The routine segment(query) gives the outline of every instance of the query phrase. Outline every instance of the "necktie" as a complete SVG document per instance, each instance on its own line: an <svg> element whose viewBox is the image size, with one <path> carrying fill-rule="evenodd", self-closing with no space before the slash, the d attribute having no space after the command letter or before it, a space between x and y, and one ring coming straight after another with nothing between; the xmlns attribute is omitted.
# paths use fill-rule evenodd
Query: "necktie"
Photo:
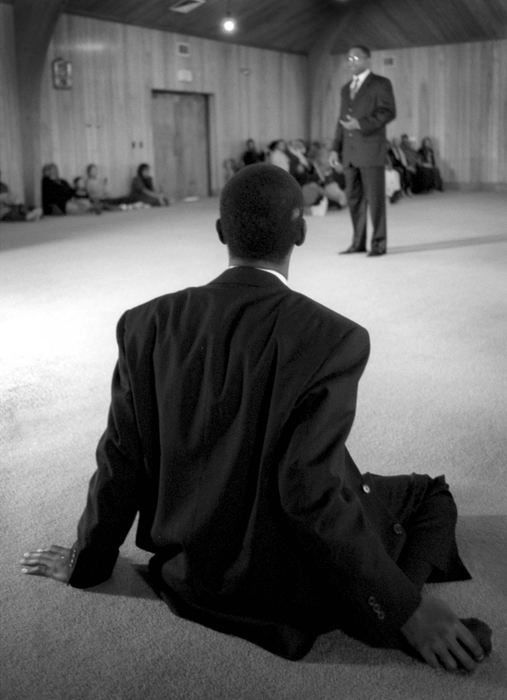
<svg viewBox="0 0 507 700"><path fill-rule="evenodd" d="M359 80L357 76L354 76L354 77L351 84L350 91L350 95L351 99L354 99L356 95L359 88Z"/></svg>

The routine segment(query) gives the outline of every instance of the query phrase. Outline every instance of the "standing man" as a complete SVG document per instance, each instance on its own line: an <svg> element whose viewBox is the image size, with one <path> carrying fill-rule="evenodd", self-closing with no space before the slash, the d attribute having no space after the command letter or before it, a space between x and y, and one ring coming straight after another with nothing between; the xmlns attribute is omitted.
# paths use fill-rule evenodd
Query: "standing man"
<svg viewBox="0 0 507 700"><path fill-rule="evenodd" d="M378 256L387 253L386 232L385 171L386 149L386 125L396 117L395 101L391 83L387 78L373 74L370 70L370 50L364 46L352 46L348 53L348 60L354 78L341 89L341 105L333 149L330 155L330 165L341 162L344 167L347 195L353 227L353 238L351 246L342 252L346 254L366 252L367 210L369 205L373 227L369 256Z"/></svg>

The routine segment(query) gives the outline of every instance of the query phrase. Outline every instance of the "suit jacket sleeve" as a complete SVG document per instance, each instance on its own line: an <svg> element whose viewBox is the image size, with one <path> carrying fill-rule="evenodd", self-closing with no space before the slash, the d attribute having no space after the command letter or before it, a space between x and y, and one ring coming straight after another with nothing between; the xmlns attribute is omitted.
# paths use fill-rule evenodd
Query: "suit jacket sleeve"
<svg viewBox="0 0 507 700"><path fill-rule="evenodd" d="M117 337L119 348L119 358L114 371L112 383L112 396L107 427L99 442L96 453L97 468L90 482L86 507L79 521L77 540L74 545L75 563L69 582L73 586L82 588L95 585L109 578L116 562L119 550L132 525L139 507L139 500L142 490L143 456L132 399L128 369L124 346L124 334L126 314L118 322Z"/></svg>
<svg viewBox="0 0 507 700"><path fill-rule="evenodd" d="M333 150L337 152L340 162L342 158L343 146L344 130L340 122L342 115L340 109L340 115L337 121L333 144ZM349 89L347 86L341 89L341 109L343 109L344 102L345 98L344 92Z"/></svg>
<svg viewBox="0 0 507 700"><path fill-rule="evenodd" d="M361 134L366 135L373 134L382 129L396 117L396 110L394 94L391 82L385 78L377 78L375 87L376 91L375 107L370 114L363 116L358 119L361 129Z"/></svg>
<svg viewBox="0 0 507 700"><path fill-rule="evenodd" d="M288 428L287 447L279 474L279 486L282 506L300 547L329 589L336 592L337 615L341 617L341 611L350 611L350 623L343 617L343 628L353 634L359 630L377 629L380 635L398 631L420 603L420 594L387 553L377 533L370 527L357 493L362 479L345 446L345 440L353 423L358 382L367 360L369 349L368 335L364 329L357 327L345 336L313 378L299 400Z"/></svg>

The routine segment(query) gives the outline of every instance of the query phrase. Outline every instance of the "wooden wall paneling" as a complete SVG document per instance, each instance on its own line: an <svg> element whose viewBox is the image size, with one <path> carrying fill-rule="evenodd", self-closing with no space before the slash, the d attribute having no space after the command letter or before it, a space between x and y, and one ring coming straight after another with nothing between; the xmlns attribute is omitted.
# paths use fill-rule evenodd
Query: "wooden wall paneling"
<svg viewBox="0 0 507 700"><path fill-rule="evenodd" d="M480 56L480 64L486 67L479 80L481 90L480 103L480 114L478 126L478 130L482 137L482 147L488 154L488 159L479 158L479 166L478 179L479 183L498 179L499 150L491 146L495 143L499 143L498 122L498 115L501 109L500 103L497 110L491 110L491 105L495 103L496 96L505 93L505 85L503 90L497 81L499 70L497 59L496 45L492 43L479 43Z"/></svg>
<svg viewBox="0 0 507 700"><path fill-rule="evenodd" d="M394 61L393 69L385 75L391 79L395 96L397 112L397 116L395 120L389 124L387 130L388 138L399 137L403 133L413 134L414 128L414 122L417 115L414 114L414 95L417 89L416 81L413 80L414 68L417 63L415 56L412 52L397 52L396 55L391 51L383 51L381 60L390 59ZM378 72L384 72L380 66Z"/></svg>
<svg viewBox="0 0 507 700"><path fill-rule="evenodd" d="M265 101L269 100L268 91L269 80L263 71L262 54L261 50L253 52L247 47L235 45L234 49L235 55L234 65L235 91L231 96L231 100L236 100L238 105L237 116L237 121L235 125L235 151L238 158L244 149L246 139L253 135L255 138L255 133L259 127L258 113L259 109L259 101L256 94L256 88L260 75L263 75L263 91Z"/></svg>
<svg viewBox="0 0 507 700"><path fill-rule="evenodd" d="M244 78L240 72L240 48L236 45L230 45L230 56L227 67L227 93L220 95L227 107L227 111L229 112L228 127L223 136L228 143L229 149L232 149L232 155L236 157L241 152L244 141L244 137L243 128L245 123L247 111L247 93Z"/></svg>
<svg viewBox="0 0 507 700"><path fill-rule="evenodd" d="M235 53L234 70L237 83L236 99L239 107L238 122L236 131L238 155L242 153L246 141L259 127L258 113L259 109L259 102L255 93L255 86L261 74L265 77L262 62L263 54L261 50L253 52L247 47L235 45ZM250 71L246 68L249 64L253 67Z"/></svg>
<svg viewBox="0 0 507 700"><path fill-rule="evenodd" d="M246 139L253 138L259 148L265 149L271 141L282 135L281 128L281 99L282 91L280 87L283 83L283 75L278 55L270 51L246 49L240 65L240 73L242 81L248 89L248 115L244 125L240 147L240 151L244 151ZM248 75L244 71L249 71Z"/></svg>
<svg viewBox="0 0 507 700"><path fill-rule="evenodd" d="M214 53L213 48L211 54L208 44L205 40L200 39L194 42L190 37L185 37L181 35L175 36L176 41L174 44L173 53L177 53L177 46L176 42L182 43L188 43L190 46L190 56L188 59L181 56L177 56L178 62L177 68L185 69L187 66L191 69L193 79L192 86L192 90L196 92L206 93L210 91L211 86L210 83L205 81L205 68L209 60L210 55ZM216 90L216 84L212 85Z"/></svg>
<svg viewBox="0 0 507 700"><path fill-rule="evenodd" d="M464 125L462 142L464 153L468 155L469 171L469 181L474 185L480 183L481 161L488 153L489 149L483 150L484 142L484 122L481 122L481 115L482 111L481 104L484 92L483 82L488 68L481 64L481 43L474 43L461 46L463 62L462 66L465 84L463 86L463 91L466 96L465 110L468 115ZM488 105L489 110L492 105Z"/></svg>
<svg viewBox="0 0 507 700"><path fill-rule="evenodd" d="M12 5L0 4L0 169L2 173L2 181L8 184L13 194L21 198L23 194L23 176L19 102L18 98L17 77L14 41L14 17Z"/></svg>
<svg viewBox="0 0 507 700"><path fill-rule="evenodd" d="M335 73L333 69L333 56L330 54L342 22L331 22L325 28L309 53L306 69L307 91L307 117L310 136L320 141L325 140L331 147L332 133L334 136L334 125L330 122L337 119L339 107L340 85L334 85ZM327 105L328 114L325 119L329 121L329 127L325 128L321 108L323 104ZM322 139L325 133L327 138Z"/></svg>
<svg viewBox="0 0 507 700"><path fill-rule="evenodd" d="M495 51L496 55L495 66L495 75L496 79L494 92L498 96L497 101L498 106L497 111L498 137L497 148L498 157L497 176L496 181L502 183L507 183L507 92L504 87L507 85L507 41L495 42Z"/></svg>
<svg viewBox="0 0 507 700"><path fill-rule="evenodd" d="M153 84L153 89L159 90L168 89L170 84L170 76L175 66L176 59L175 50L175 46L171 35L166 38L162 32L154 32L152 36L151 72Z"/></svg>
<svg viewBox="0 0 507 700"><path fill-rule="evenodd" d="M290 104L301 104L297 101L297 76L291 73L291 67L295 64L291 61L285 61L286 56L280 56L277 69L275 72L268 63L263 69L264 82L259 82L259 101L262 106L260 118L264 134L262 139L267 147L273 141L281 138L287 140L297 137L303 131L298 127L303 125L302 120L296 129L292 123ZM269 96L264 93L265 81L270 80ZM298 115L304 119L305 115Z"/></svg>
<svg viewBox="0 0 507 700"><path fill-rule="evenodd" d="M125 49L124 53L125 69L125 103L127 120L126 127L127 132L126 145L128 155L129 182L139 165L145 162L153 166L153 147L151 122L152 50L150 31L129 26L123 29L125 33Z"/></svg>
<svg viewBox="0 0 507 700"><path fill-rule="evenodd" d="M49 43L61 11L61 0L46 0L44 12L40 13L40 5L37 0L16 0L14 7L14 32L19 111L19 120L21 136L21 153L23 172L24 198L28 204L38 204L40 196L38 157L41 143L40 122L40 98L45 58L47 54Z"/></svg>
<svg viewBox="0 0 507 700"><path fill-rule="evenodd" d="M457 160L458 154L456 151L451 158L453 138L457 146L457 134L461 131L457 121L464 119L464 115L456 107L456 103L459 96L459 88L454 77L460 69L460 60L457 50L449 51L443 46L444 64L441 83L444 94L443 105L443 111L440 118L443 123L442 128L442 137L439 150L440 162L442 170L442 176L445 182L454 182L458 180L457 170L459 166ZM458 172L463 171L462 165Z"/></svg>
<svg viewBox="0 0 507 700"><path fill-rule="evenodd" d="M468 143L463 147L468 140L466 134L467 124L468 102L467 85L463 70L463 57L459 46L455 46L452 51L444 47L445 65L443 76L445 96L443 111L439 117L443 123L443 134L440 146L440 162L442 166L442 175L445 182L456 182L460 179L464 181L469 180L468 162Z"/></svg>
<svg viewBox="0 0 507 700"><path fill-rule="evenodd" d="M89 62L89 54L80 48L86 40L86 22L75 28L71 26L73 22L71 16L62 16L56 31L58 53L52 58L60 57L71 60L73 68L73 87L69 90L54 90L58 103L58 129L59 139L57 164L61 170L61 175L72 184L73 178L82 173L87 152L91 147L91 132L95 130L98 118L96 110L96 93L100 90L102 77L100 74L91 79L92 71Z"/></svg>
<svg viewBox="0 0 507 700"><path fill-rule="evenodd" d="M151 106L153 82L152 65L152 55L157 46L152 44L153 34L151 30L142 30L143 51L142 70L139 77L142 82L141 92L143 100L139 114L140 127L142 132L141 146L138 142L138 155L142 157L145 153L145 160L153 165L154 158L154 145L152 135L152 127Z"/></svg>
<svg viewBox="0 0 507 700"><path fill-rule="evenodd" d="M282 66L282 79L280 85L274 89L280 89L281 100L280 113L282 128L282 135L292 138L299 138L308 139L310 135L310 129L307 106L308 72L308 61L306 57L286 54L280 54L279 59Z"/></svg>
<svg viewBox="0 0 507 700"><path fill-rule="evenodd" d="M223 172L222 161L224 157L221 147L219 128L222 103L217 94L217 89L221 82L220 70L225 56L221 51L221 45L211 41L203 39L197 43L201 68L200 74L201 78L200 88L208 95L208 104L210 159L210 188L212 194L217 194L223 183ZM194 51L194 42L192 41L190 50ZM214 61L210 60L210 55L214 55Z"/></svg>
<svg viewBox="0 0 507 700"><path fill-rule="evenodd" d="M430 110L429 129L428 133L434 135L435 147L440 164L441 173L443 178L449 179L447 171L448 167L447 162L442 158L441 153L442 144L448 141L452 126L450 123L450 117L446 100L447 86L449 82L448 72L447 74L448 54L447 47L443 46L436 46L430 54L433 60L431 70L434 77L433 98L435 107Z"/></svg>
<svg viewBox="0 0 507 700"><path fill-rule="evenodd" d="M96 21L89 21L80 25L87 30L81 36L81 45L76 60L82 67L82 83L84 90L83 118L79 128L84 131L84 152L79 153L79 172L83 172L89 163L94 163L101 168L101 176L115 179L111 169L111 164L122 160L117 148L116 134L121 132L121 108L124 103L122 96L122 82L124 75L120 60L121 26L110 24L103 26L98 26ZM107 171L103 170L105 162L108 166Z"/></svg>
<svg viewBox="0 0 507 700"><path fill-rule="evenodd" d="M459 164L457 171L458 179L472 184L476 183L478 166L477 158L481 156L478 146L481 138L478 121L478 101L480 97L480 89L475 80L478 76L477 69L480 75L480 70L478 66L474 66L474 58L477 46L473 44L463 44L458 46L459 66L459 73L454 77L458 87L458 93L454 107L454 113L457 118L456 130L452 135L450 143L446 149L449 154L453 153ZM481 155L487 158L486 153Z"/></svg>
<svg viewBox="0 0 507 700"><path fill-rule="evenodd" d="M280 54L276 56L277 66L272 66L271 61L273 54L264 53L265 61L263 65L259 67L260 75L257 83L258 89L258 103L260 107L258 115L258 120L262 133L262 142L267 146L273 141L281 138L288 140L301 133L302 120L295 129L291 122L292 118L290 105L301 104L298 100L296 82L299 78L290 70L297 65L297 61L292 61L290 56ZM304 118L304 113L295 117L300 117Z"/></svg>
<svg viewBox="0 0 507 700"><path fill-rule="evenodd" d="M314 88L311 92L313 102L311 112L310 136L312 140L331 141L334 137L340 106L340 90L350 77L347 68L346 56L342 55L332 55L328 61L320 63L318 71L310 71L310 80L317 81L324 87L320 90Z"/></svg>
<svg viewBox="0 0 507 700"><path fill-rule="evenodd" d="M102 97L100 109L103 119L101 123L100 135L101 151L97 154L95 162L99 165L102 175L108 177L108 190L111 196L122 196L128 194L130 190L132 153L131 140L129 136L126 88L129 79L124 55L125 39L125 28L120 25L108 26L108 37L101 36L101 41L106 43L106 52L96 54L96 60L99 65L96 70L105 70L108 77L107 93Z"/></svg>

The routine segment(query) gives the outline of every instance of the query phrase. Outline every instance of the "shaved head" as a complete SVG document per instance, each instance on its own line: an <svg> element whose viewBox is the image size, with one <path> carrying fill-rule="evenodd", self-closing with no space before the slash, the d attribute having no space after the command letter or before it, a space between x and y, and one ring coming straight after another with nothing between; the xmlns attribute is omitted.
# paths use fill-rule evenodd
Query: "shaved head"
<svg viewBox="0 0 507 700"><path fill-rule="evenodd" d="M243 167L225 186L220 197L220 229L222 237L232 255L247 260L267 260L278 262L284 259L298 241L304 228L303 211L303 199L300 186L292 176L277 166L265 164L256 164Z"/></svg>

